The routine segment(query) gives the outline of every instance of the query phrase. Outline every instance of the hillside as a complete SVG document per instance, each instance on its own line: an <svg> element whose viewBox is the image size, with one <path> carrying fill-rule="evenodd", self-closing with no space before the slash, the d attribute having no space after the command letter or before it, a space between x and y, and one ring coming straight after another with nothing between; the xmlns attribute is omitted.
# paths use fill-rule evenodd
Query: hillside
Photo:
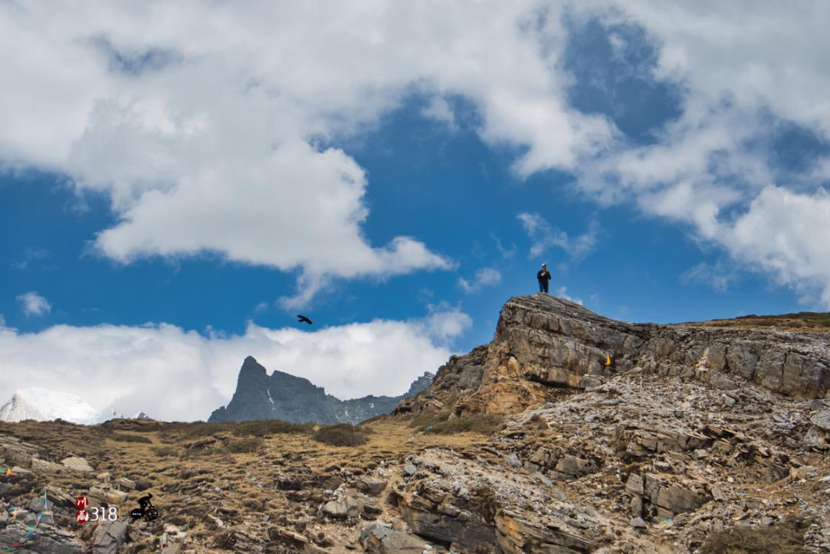
<svg viewBox="0 0 830 554"><path fill-rule="evenodd" d="M635 325L606 319L564 300L537 295L510 299L504 306L493 341L443 365L429 389L399 406L396 415L376 418L356 428L262 422L176 424L124 419L93 427L33 422L0 424L0 457L14 474L0 477L0 495L26 510L0 508L0 545L26 540L26 524L42 506L42 490L54 505L29 539L30 550L53 554L160 552L164 553L389 554L457 553L462 554L723 554L817 553L830 551L830 400L827 396L827 337L762 329L722 329L700 324L671 326ZM115 506L122 519L115 523L75 524L73 498L83 493L96 504ZM162 517L153 523L123 519L139 498L150 491ZM95 467L85 472L79 456Z"/></svg>

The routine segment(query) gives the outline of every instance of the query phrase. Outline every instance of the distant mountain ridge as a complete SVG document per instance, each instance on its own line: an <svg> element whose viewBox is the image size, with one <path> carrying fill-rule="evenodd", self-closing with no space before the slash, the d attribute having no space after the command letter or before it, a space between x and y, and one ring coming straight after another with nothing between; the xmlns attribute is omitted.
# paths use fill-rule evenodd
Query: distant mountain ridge
<svg viewBox="0 0 830 554"><path fill-rule="evenodd" d="M415 395L428 387L435 376L427 371L414 382L406 393L399 396L369 396L348 400L341 400L326 393L324 388L316 386L307 379L276 370L271 374L252 357L248 356L241 367L236 390L229 404L214 411L207 421L212 422L276 419L294 423L312 422L325 424L348 423L355 424L378 415L390 413L401 400Z"/></svg>
<svg viewBox="0 0 830 554"><path fill-rule="evenodd" d="M102 410L97 410L78 395L36 387L28 387L16 391L8 401L0 407L0 422L15 423L29 420L38 421L50 421L59 420L82 425L97 425L113 419L150 419L144 412L140 412L132 418L120 414L110 405L105 406Z"/></svg>
<svg viewBox="0 0 830 554"><path fill-rule="evenodd" d="M44 421L49 421L57 419L79 424L90 425L102 422L107 414L105 409L100 412L90 405L77 395L35 387L17 390L12 396L0 409L0 421L7 422L18 422L27 420Z"/></svg>

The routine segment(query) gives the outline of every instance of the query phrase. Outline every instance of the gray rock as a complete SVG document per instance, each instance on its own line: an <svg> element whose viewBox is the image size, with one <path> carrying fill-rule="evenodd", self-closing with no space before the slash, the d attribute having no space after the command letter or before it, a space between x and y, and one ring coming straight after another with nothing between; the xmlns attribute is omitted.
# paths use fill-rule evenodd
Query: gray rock
<svg viewBox="0 0 830 554"><path fill-rule="evenodd" d="M179 554L181 550L181 544L173 542L169 542L169 543L165 545L160 554Z"/></svg>
<svg viewBox="0 0 830 554"><path fill-rule="evenodd" d="M656 497L653 502L657 507L666 509L674 514L692 511L697 509L706 502L706 498L680 486L669 486L660 488Z"/></svg>
<svg viewBox="0 0 830 554"><path fill-rule="evenodd" d="M640 517L635 517L630 522L632 526L633 527L637 529L643 529L647 528L647 523Z"/></svg>
<svg viewBox="0 0 830 554"><path fill-rule="evenodd" d="M363 529L360 536L360 542L367 554L423 554L428 544L422 539L414 535L400 531L395 530L381 525L376 524Z"/></svg>
<svg viewBox="0 0 830 554"><path fill-rule="evenodd" d="M372 496L377 496L381 494L387 485L386 481L369 477L363 477L357 482L357 487L362 491Z"/></svg>
<svg viewBox="0 0 830 554"><path fill-rule="evenodd" d="M39 473L58 473L62 472L66 470L65 466L37 458L31 458L31 467L34 472Z"/></svg>
<svg viewBox="0 0 830 554"><path fill-rule="evenodd" d="M25 550L19 549L14 552L21 554L83 554L86 550L81 542L73 536L71 532L57 528L42 521L30 539L28 535L28 529L24 524L20 523L11 524L0 530L0 544L22 543L29 539L29 547Z"/></svg>
<svg viewBox="0 0 830 554"><path fill-rule="evenodd" d="M821 431L818 427L810 427L805 434L803 441L805 446L819 448L825 447L828 443L828 439L825 432Z"/></svg>
<svg viewBox="0 0 830 554"><path fill-rule="evenodd" d="M363 508L363 504L357 495L352 491L347 491L342 493L335 499L325 503L321 506L320 511L323 515L339 519L353 518L359 516Z"/></svg>
<svg viewBox="0 0 830 554"><path fill-rule="evenodd" d="M406 475L410 476L415 475L416 472L417 474L417 468L414 464L410 463L406 463L403 467L403 471Z"/></svg>
<svg viewBox="0 0 830 554"><path fill-rule="evenodd" d="M86 459L79 457L70 457L62 460L61 462L65 467L73 471L82 472L86 473L94 471L94 468L88 463Z"/></svg>
<svg viewBox="0 0 830 554"><path fill-rule="evenodd" d="M642 496L644 493L644 484L642 478L637 473L632 473L629 478L626 484L626 491L627 491L635 495Z"/></svg>
<svg viewBox="0 0 830 554"><path fill-rule="evenodd" d="M135 481L123 477L116 480L115 483L120 489L130 491L134 490L136 487Z"/></svg>
<svg viewBox="0 0 830 554"><path fill-rule="evenodd" d="M557 462L553 476L561 480L571 479L592 473L597 469L595 464L591 461L580 458L570 455L565 455Z"/></svg>
<svg viewBox="0 0 830 554"><path fill-rule="evenodd" d="M643 499L639 496L633 496L630 503L631 512L633 517L636 518L641 517L643 513Z"/></svg>
<svg viewBox="0 0 830 554"><path fill-rule="evenodd" d="M812 424L826 432L830 432L830 410L823 410L816 413L811 416L810 420Z"/></svg>
<svg viewBox="0 0 830 554"><path fill-rule="evenodd" d="M126 542L128 529L128 525L125 519L103 522L99 524L93 536L93 540L92 545L94 554L116 554L121 546Z"/></svg>
<svg viewBox="0 0 830 554"><path fill-rule="evenodd" d="M127 499L128 493L122 491L116 490L108 490L105 494L104 499L109 503L118 505L124 503Z"/></svg>
<svg viewBox="0 0 830 554"><path fill-rule="evenodd" d="M54 505L52 501L48 500L48 496L46 502L42 497L38 497L32 499L27 506L28 510L35 513L47 512L51 511Z"/></svg>
<svg viewBox="0 0 830 554"><path fill-rule="evenodd" d="M512 453L505 458L506 461L512 468L517 469L522 467L522 463L517 454L516 453Z"/></svg>

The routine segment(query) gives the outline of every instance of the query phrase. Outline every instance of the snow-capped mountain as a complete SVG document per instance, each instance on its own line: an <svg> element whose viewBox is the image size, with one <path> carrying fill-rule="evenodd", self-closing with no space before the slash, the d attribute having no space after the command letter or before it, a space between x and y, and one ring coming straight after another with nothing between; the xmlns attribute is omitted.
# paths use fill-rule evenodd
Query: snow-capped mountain
<svg viewBox="0 0 830 554"><path fill-rule="evenodd" d="M27 420L48 421L58 419L80 424L94 424L99 422L101 414L77 395L35 387L18 390L0 409L0 421L9 422L15 422Z"/></svg>

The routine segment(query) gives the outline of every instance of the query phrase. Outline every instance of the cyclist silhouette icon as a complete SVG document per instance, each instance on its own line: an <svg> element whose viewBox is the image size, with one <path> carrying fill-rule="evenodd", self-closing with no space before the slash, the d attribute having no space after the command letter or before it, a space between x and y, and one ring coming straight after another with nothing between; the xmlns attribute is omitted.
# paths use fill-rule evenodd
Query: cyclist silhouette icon
<svg viewBox="0 0 830 554"><path fill-rule="evenodd" d="M130 513L130 517L135 521L141 519L143 519L148 522L154 521L159 518L159 514L156 508L151 502L152 494L145 495L146 496L139 498L138 502L140 507L132 510Z"/></svg>

